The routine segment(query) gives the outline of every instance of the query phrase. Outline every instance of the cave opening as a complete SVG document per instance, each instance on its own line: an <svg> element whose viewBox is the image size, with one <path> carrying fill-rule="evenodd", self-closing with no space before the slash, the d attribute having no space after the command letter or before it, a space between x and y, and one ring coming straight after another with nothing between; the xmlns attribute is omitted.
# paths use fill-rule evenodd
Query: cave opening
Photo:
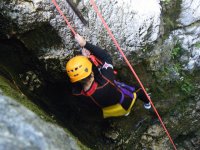
<svg viewBox="0 0 200 150"><path fill-rule="evenodd" d="M71 87L68 79L65 73L62 74L63 80L52 81L51 73L45 71L45 65L36 57L34 53L27 49L21 41L15 38L0 40L0 74L12 82L15 81L16 85L22 92L25 95L32 101L42 109L54 118L62 127L66 128L83 143L89 147L94 147L96 139L95 138L99 137L98 141L102 140L101 130L105 125L104 121L100 117L100 116L94 107L85 103L80 103L80 100L75 97L71 95ZM41 83L41 87L31 90L30 89L30 84L24 84L23 78L20 77L23 75L27 75L27 72L32 72L32 75L37 75L37 77Z"/></svg>
<svg viewBox="0 0 200 150"><path fill-rule="evenodd" d="M103 120L98 107L89 101L80 99L71 94L71 85L65 71L61 70L60 63L55 59L51 59L47 62L40 58L49 48L54 47L55 49L59 49L59 47L63 47L62 40L58 35L58 33L47 23L39 25L37 28L21 34L12 35L8 37L4 34L0 40L0 74L7 78L12 82L14 81L15 85L25 95L33 102L37 105L54 119L55 119L58 124L67 129L85 145L93 149L127 148L126 141L131 137L134 139L129 143L130 149L133 141L139 143L139 139L134 137L140 137L142 132L144 131L151 122L155 123L158 121L152 112L148 113L144 110L141 111L142 103L136 102L135 107L128 118L120 117ZM130 74L128 74L128 68L123 67L119 69L119 78L123 72L125 79L124 79L128 84L132 78ZM59 72L46 67L47 63L53 63L57 65ZM138 67L143 68L139 73L143 74L143 79L150 75L144 74L144 64L139 64ZM107 130L115 131L108 135ZM116 135L121 137L116 140L114 139ZM112 138L106 138L105 133L108 137L113 136ZM123 138L124 142L120 142ZM115 144L120 143L122 144Z"/></svg>
<svg viewBox="0 0 200 150"><path fill-rule="evenodd" d="M79 99L71 94L71 87L69 81L65 72L59 75L61 76L60 80L52 80L52 74L45 69L45 64L38 59L38 58L33 52L26 48L24 44L19 40L15 38L5 39L0 41L0 54L0 73L10 80L14 80L19 89L32 101L36 104L42 109L54 118L58 124L67 129L84 144L90 148L99 149L107 149L111 147L121 147L123 145L116 145L116 141L105 138L104 133L111 128L110 124L115 124L114 127L119 126L120 129L122 125L126 130L128 135L133 133L129 133L129 129L133 129L133 131L141 126L142 122L149 124L150 120L155 116L147 115L145 111L139 111L139 110L142 104L137 102L136 105L141 105L138 107L134 108L133 112L134 117L130 118L115 118L103 120L100 113L94 104L88 103ZM24 78L30 78L35 75L40 82L39 88L33 81L28 80L29 83L24 84ZM144 131L148 127L145 124L140 130ZM137 124L127 124L128 120ZM134 115L138 110L141 115ZM126 137L125 132L120 136ZM135 136L140 136L138 131ZM34 89L30 88L31 86L35 86ZM154 123L156 119L154 117Z"/></svg>

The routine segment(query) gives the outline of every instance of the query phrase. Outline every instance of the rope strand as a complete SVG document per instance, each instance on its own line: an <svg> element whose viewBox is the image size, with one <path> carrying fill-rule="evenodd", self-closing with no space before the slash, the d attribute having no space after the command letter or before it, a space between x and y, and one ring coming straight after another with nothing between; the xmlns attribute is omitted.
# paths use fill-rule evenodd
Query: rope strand
<svg viewBox="0 0 200 150"><path fill-rule="evenodd" d="M111 31L104 19L100 12L99 11L94 1L95 0L90 0L90 2L93 7L93 8L101 20L103 24L113 41L116 46L120 52L123 57L125 61L129 67L131 71L140 85L148 99L154 110L161 124L167 135L175 150L177 150L177 149L171 137L162 120L160 116L151 99L147 93L143 85L133 68L123 52L120 47L114 36Z"/></svg>
<svg viewBox="0 0 200 150"><path fill-rule="evenodd" d="M75 31L68 20L65 16L64 14L58 5L56 1L57 0L52 0L53 3L60 14L63 18L67 24L69 28L72 32L75 36L76 34L76 32Z"/></svg>
<svg viewBox="0 0 200 150"><path fill-rule="evenodd" d="M109 35L113 41L116 46L123 57L128 66L138 82L143 90L154 110L161 124L167 135L175 150L177 150L176 146L173 141L170 135L161 118L150 97L148 95L143 85L133 68L128 60L124 54L115 38L106 22L105 21L98 9L94 1L95 0L90 0L90 2L94 9L97 14L101 20L104 26L109 34ZM56 0L52 0L53 3L60 14L63 18L74 35L76 35L76 32L75 31L68 20L65 16L56 2Z"/></svg>

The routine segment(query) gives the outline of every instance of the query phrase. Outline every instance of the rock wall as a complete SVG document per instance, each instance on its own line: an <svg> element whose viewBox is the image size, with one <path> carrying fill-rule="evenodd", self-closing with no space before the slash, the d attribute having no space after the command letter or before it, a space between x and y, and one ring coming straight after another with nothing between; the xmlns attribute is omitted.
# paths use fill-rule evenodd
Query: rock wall
<svg viewBox="0 0 200 150"><path fill-rule="evenodd" d="M5 97L1 92L0 97L0 149L3 150L23 149L52 150L71 150L75 149L77 150L81 148L78 145L76 140L70 135L65 132L61 127L46 122L42 120L32 112L18 103L14 100L7 97Z"/></svg>
<svg viewBox="0 0 200 150"><path fill-rule="evenodd" d="M200 40L199 36L200 32L200 6L200 0L125 0L102 0L96 2L105 19L123 50L134 66L142 81L152 94L152 97L168 128L178 148L182 149L199 148L199 105L200 81L199 77L200 57ZM43 0L20 1L11 0L7 1L0 1L0 39L12 40L13 39L20 41L25 46L25 51L29 51L36 61L32 61L38 66L27 69L30 65L27 60L13 53L11 54L21 58L22 62L13 60L13 64L20 62L20 66L15 64L13 68L27 68L23 71L17 71L10 66L4 57L13 58L6 55L2 55L1 64L17 77L15 78L24 90L41 97L45 96L50 101L44 100L48 108L52 108L50 112L58 113L57 118L73 131L74 134L90 147L95 149L171 149L171 145L168 140L156 118L154 113L141 110L142 105L138 102L130 117L111 120L112 132L103 131L104 135L102 138L102 122L94 120L93 116L88 117L91 113L85 113L84 108L88 110L88 107L78 103L74 98L72 103L71 95L67 92L66 96L61 96L67 88L63 88L60 92L52 92L65 83L68 87L70 82L64 82L67 78L65 72L65 64L68 59L80 52L80 48L74 40L70 31L52 3L48 0ZM57 0L60 7L75 28L77 32L84 36L87 40L104 48L113 56L114 63L119 70L118 78L122 78L131 84L135 81L125 66L123 61L90 4L89 0L78 1L74 1L76 8L88 22L85 26L69 5L66 0ZM57 84L54 89L49 90L49 86ZM65 100L69 100L67 106ZM38 93L36 89L41 90ZM15 47L11 47L16 51Z"/></svg>
<svg viewBox="0 0 200 150"><path fill-rule="evenodd" d="M102 13L118 40L127 53L138 50L143 47L147 44L151 43L157 39L159 35L159 29L161 9L160 5L158 0L154 0L148 1L148 3L144 0L138 2L137 0L133 1L118 1L118 0L109 2L105 0L98 3L99 7L103 8ZM71 34L69 30L65 24L62 18L58 13L51 1L39 1L33 0L32 2L16 1L10 1L8 6L8 2L2 1L0 4L3 16L12 20L12 23L17 25L16 29L13 29L12 33L7 33L9 37L13 32L13 34L22 35L17 38L23 38L23 33L37 28L45 23L49 23L54 29L56 29L63 42L65 46L65 50L63 49L56 50L51 47L45 48L40 46L40 50L43 50L47 52L53 53L53 56L57 55L60 57L64 55L68 55L73 48L74 44ZM87 0L79 3L78 9L83 12L83 16L88 20L88 26L84 26L65 1L58 1L59 5L63 11L72 22L71 22L79 33L86 36L92 43L98 43L103 46L107 46L112 45L111 39L107 36L106 32L98 18L96 21L96 17L95 13ZM28 48L32 49L37 40L32 37L33 43L32 45L28 45L28 42L24 42ZM115 14L118 14L117 18ZM119 33L119 28L121 29Z"/></svg>

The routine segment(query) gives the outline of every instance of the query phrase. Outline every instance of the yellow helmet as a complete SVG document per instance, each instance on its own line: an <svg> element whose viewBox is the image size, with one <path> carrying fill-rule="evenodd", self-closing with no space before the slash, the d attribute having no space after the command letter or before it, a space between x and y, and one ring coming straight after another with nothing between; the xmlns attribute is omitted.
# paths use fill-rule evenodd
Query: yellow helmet
<svg viewBox="0 0 200 150"><path fill-rule="evenodd" d="M92 70L92 64L88 58L84 56L79 55L81 56L76 56L69 60L66 65L66 70L71 82L73 83L81 80L87 77L91 74Z"/></svg>

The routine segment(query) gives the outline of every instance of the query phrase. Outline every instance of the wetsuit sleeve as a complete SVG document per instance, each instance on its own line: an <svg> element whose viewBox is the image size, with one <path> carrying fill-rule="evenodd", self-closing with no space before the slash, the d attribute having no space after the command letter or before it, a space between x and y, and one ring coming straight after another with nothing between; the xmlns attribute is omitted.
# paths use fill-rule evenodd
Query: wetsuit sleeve
<svg viewBox="0 0 200 150"><path fill-rule="evenodd" d="M91 44L87 42L86 43L85 48L87 49L94 55L99 59L104 62L106 62L110 64L112 64L112 60L110 56L106 51L107 50L104 50L97 46Z"/></svg>
<svg viewBox="0 0 200 150"><path fill-rule="evenodd" d="M86 43L85 48L87 49L95 56L100 60L101 60L103 65L100 68L101 73L110 80L112 81L114 80L113 65L111 57L106 51L107 50L104 50L97 46L91 44L87 42Z"/></svg>

